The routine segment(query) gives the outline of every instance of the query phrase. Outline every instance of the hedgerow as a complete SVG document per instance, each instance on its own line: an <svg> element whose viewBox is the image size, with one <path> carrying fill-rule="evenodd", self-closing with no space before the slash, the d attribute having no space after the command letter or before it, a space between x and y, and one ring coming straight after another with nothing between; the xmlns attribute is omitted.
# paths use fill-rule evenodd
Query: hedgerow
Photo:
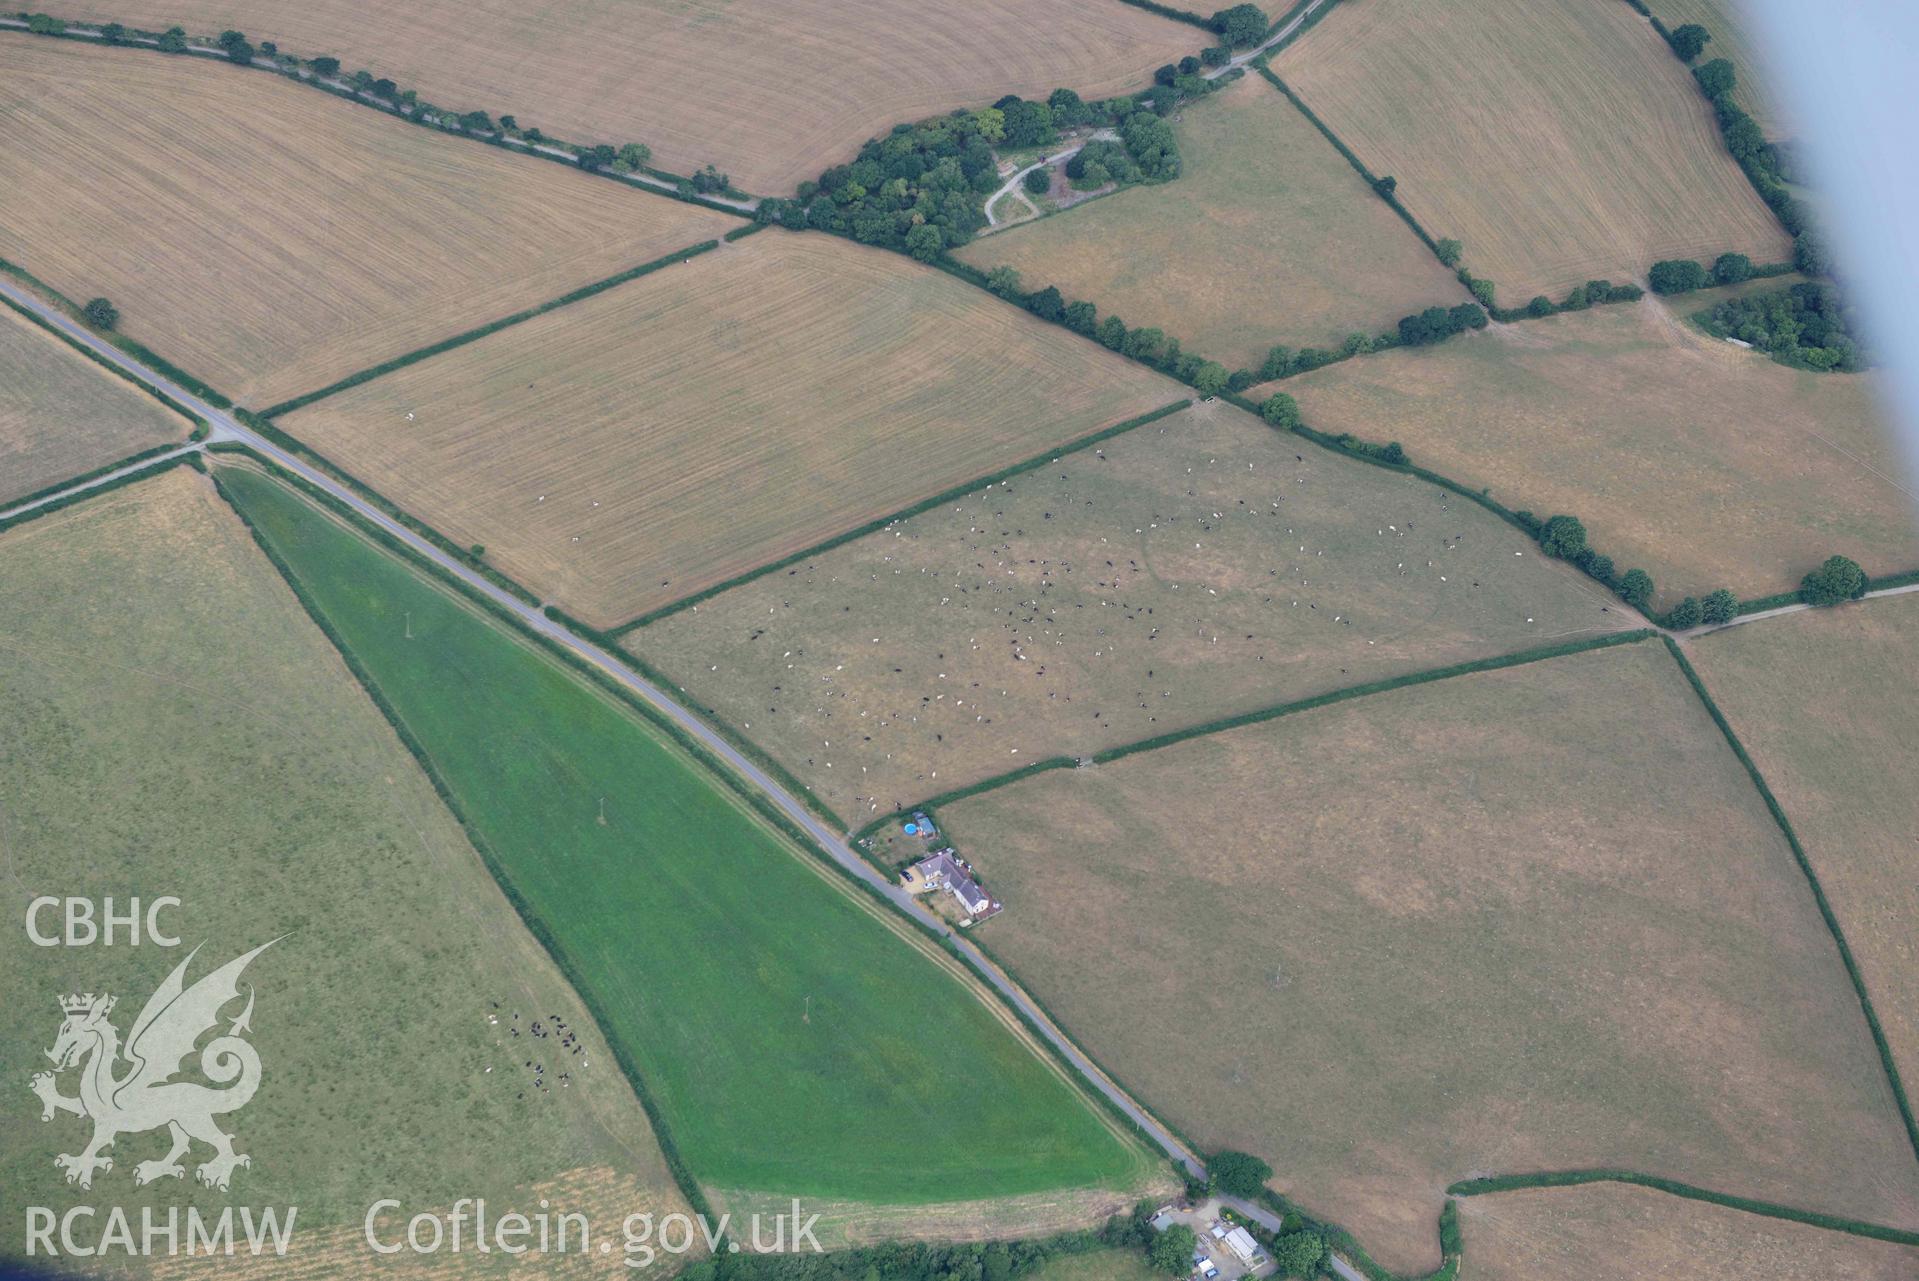
<svg viewBox="0 0 1919 1281"><path fill-rule="evenodd" d="M1785 839L1810 888L1820 915L1833 939L1867 1023L1914 1155L1919 1156L1919 1120L1916 1120L1889 1043L1868 992L1863 975L1816 872L1788 818L1758 768L1679 645L1670 636L1662 637L1667 649L1752 782ZM1919 1245L1919 1233L1907 1234Z"/></svg>
<svg viewBox="0 0 1919 1281"><path fill-rule="evenodd" d="M320 400L399 369L478 340L502 329L516 325L717 248L720 241L707 240L581 287L561 296L361 370L324 387L276 404L260 412L260 418L271 419L298 410ZM743 231L755 229L750 223Z"/></svg>
<svg viewBox="0 0 1919 1281"><path fill-rule="evenodd" d="M1919 1244L1919 1233L1708 1190L1667 1178L1627 1170L1589 1169L1500 1175L1467 1179L1452 1184L1446 1191L1453 1197L1471 1197L1525 1189L1573 1187L1605 1182L1612 1182L1644 1187L1691 1200L1714 1204L1761 1216L1798 1222L1862 1237L1908 1244Z"/></svg>
<svg viewBox="0 0 1919 1281"><path fill-rule="evenodd" d="M0 518L0 533L76 504L163 473L177 466L185 465L195 458L194 453L180 452L155 463L91 488L70 492L61 497L26 511L20 511L11 516ZM126 465L125 459L114 467ZM69 488L73 481L60 488Z"/></svg>

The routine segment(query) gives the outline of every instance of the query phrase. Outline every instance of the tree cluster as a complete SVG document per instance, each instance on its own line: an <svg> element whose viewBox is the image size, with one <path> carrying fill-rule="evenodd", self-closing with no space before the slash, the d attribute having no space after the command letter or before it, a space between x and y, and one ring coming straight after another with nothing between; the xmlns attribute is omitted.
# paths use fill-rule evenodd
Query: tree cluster
<svg viewBox="0 0 1919 1281"><path fill-rule="evenodd" d="M1800 597L1807 604L1824 607L1863 597L1868 587L1868 580L1864 571L1856 562L1842 555L1834 555L1826 560L1821 566L1806 575L1801 584Z"/></svg>
<svg viewBox="0 0 1919 1281"><path fill-rule="evenodd" d="M1269 23L1264 12L1254 4L1243 3L1230 8L1215 12L1208 23L1228 47L1245 47L1255 45L1264 39Z"/></svg>
<svg viewBox="0 0 1919 1281"><path fill-rule="evenodd" d="M251 63L255 54L254 48L241 32L230 29L222 32L218 39L218 43L231 61L243 66Z"/></svg>
<svg viewBox="0 0 1919 1281"><path fill-rule="evenodd" d="M867 142L853 162L830 168L817 181L802 183L794 200L764 200L758 217L791 227L821 230L908 253L926 262L969 242L986 224L983 199L999 185L995 148L1041 147L1057 140L1060 129L1096 125L1116 127L1120 140L1090 142L1067 166L1068 177L1090 187L1108 182L1161 181L1178 176L1179 157L1172 129L1159 114L1187 92L1176 88L1088 104L1071 90L1059 89L1042 102L1007 96L990 107L897 126L887 136ZM1211 82L1175 74L1175 80L1196 82L1200 91L1210 90Z"/></svg>
<svg viewBox="0 0 1919 1281"><path fill-rule="evenodd" d="M1723 301L1693 317L1708 332L1723 338L1736 338L1770 354L1779 362L1803 368L1852 372L1866 368L1870 358L1853 331L1856 315L1834 286L1815 282L1793 285L1779 290Z"/></svg>
<svg viewBox="0 0 1919 1281"><path fill-rule="evenodd" d="M1399 344L1406 346L1417 346L1435 343L1469 329L1483 329L1489 321L1485 309L1474 303L1463 303L1450 308L1433 306L1399 320L1397 327Z"/></svg>

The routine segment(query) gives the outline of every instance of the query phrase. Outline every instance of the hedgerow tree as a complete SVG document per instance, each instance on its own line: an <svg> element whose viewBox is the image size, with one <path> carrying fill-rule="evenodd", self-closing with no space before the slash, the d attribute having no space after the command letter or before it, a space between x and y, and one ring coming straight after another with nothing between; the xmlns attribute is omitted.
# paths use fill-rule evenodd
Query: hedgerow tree
<svg viewBox="0 0 1919 1281"><path fill-rule="evenodd" d="M1743 282L1752 276L1752 263L1747 255L1729 252L1721 255L1715 260L1712 269L1712 276L1715 282L1721 284L1735 284Z"/></svg>
<svg viewBox="0 0 1919 1281"><path fill-rule="evenodd" d="M116 327L119 317L117 309L106 297L95 297L86 303L83 309L83 316L89 325L102 330L111 330Z"/></svg>
<svg viewBox="0 0 1919 1281"><path fill-rule="evenodd" d="M1192 1227L1182 1224L1173 1224L1157 1235L1149 1250L1149 1260L1154 1268L1169 1275L1180 1276L1190 1271L1192 1256L1198 1241Z"/></svg>
<svg viewBox="0 0 1919 1281"><path fill-rule="evenodd" d="M1811 605L1823 607L1862 597L1867 589L1867 575L1857 563L1842 555L1834 555L1803 578L1800 590L1801 599Z"/></svg>
<svg viewBox="0 0 1919 1281"><path fill-rule="evenodd" d="M1627 571L1620 581L1617 590L1622 599L1636 608L1643 610L1650 604L1655 590L1655 585L1650 575L1644 570L1635 568Z"/></svg>
<svg viewBox="0 0 1919 1281"><path fill-rule="evenodd" d="M1193 374L1193 386L1202 396L1213 397L1226 389L1230 375L1222 364L1212 361L1203 361Z"/></svg>
<svg viewBox="0 0 1919 1281"><path fill-rule="evenodd" d="M1710 35L1704 27L1695 23L1688 23L1672 30L1668 38L1670 45L1674 52L1683 62L1692 63L1711 39Z"/></svg>
<svg viewBox="0 0 1919 1281"><path fill-rule="evenodd" d="M1209 23L1226 44L1237 47L1257 44L1264 38L1268 24L1266 14L1254 4L1245 3L1213 13Z"/></svg>
<svg viewBox="0 0 1919 1281"><path fill-rule="evenodd" d="M1456 267L1461 257L1463 249L1462 242L1456 239L1447 238L1439 240L1436 244L1435 251L1436 255L1443 265L1449 268Z"/></svg>
<svg viewBox="0 0 1919 1281"><path fill-rule="evenodd" d="M1543 551L1549 556L1564 559L1573 559L1587 549L1587 534L1582 522L1572 515L1555 515L1546 522L1541 531L1540 544Z"/></svg>
<svg viewBox="0 0 1919 1281"><path fill-rule="evenodd" d="M1254 1155L1232 1150L1224 1150L1207 1157L1206 1167L1218 1189L1230 1195L1245 1198L1257 1197L1273 1173L1272 1166Z"/></svg>
<svg viewBox="0 0 1919 1281"><path fill-rule="evenodd" d="M1278 1266L1276 1275L1287 1278L1311 1278L1317 1276L1319 1264L1327 1251L1322 1237L1307 1230L1283 1235L1276 1240L1272 1254Z"/></svg>
<svg viewBox="0 0 1919 1281"><path fill-rule="evenodd" d="M1737 81L1734 65L1725 58L1717 58L1695 69L1694 75L1701 88L1709 99L1718 99L1728 94L1735 88Z"/></svg>
<svg viewBox="0 0 1919 1281"><path fill-rule="evenodd" d="M330 56L319 56L310 60L309 65L314 73L323 78L332 78L338 75L341 64L337 58Z"/></svg>
<svg viewBox="0 0 1919 1281"><path fill-rule="evenodd" d="M1703 610L1700 602L1692 596L1687 596L1670 610L1664 624L1673 630L1685 630L1699 625L1703 616Z"/></svg>
<svg viewBox="0 0 1919 1281"><path fill-rule="evenodd" d="M1302 421L1297 402L1293 397L1285 393L1275 393L1262 404L1260 411L1262 417L1267 423L1283 430L1291 430L1297 428Z"/></svg>
<svg viewBox="0 0 1919 1281"><path fill-rule="evenodd" d="M1722 624L1730 621L1737 615L1738 609L1737 599L1729 589L1722 588L1714 591L1705 598L1701 607L1701 621L1708 624Z"/></svg>
<svg viewBox="0 0 1919 1281"><path fill-rule="evenodd" d="M1707 275L1705 268L1695 261L1687 259L1657 261L1649 271L1649 282L1654 292L1664 296L1694 291L1706 283Z"/></svg>
<svg viewBox="0 0 1919 1281"><path fill-rule="evenodd" d="M173 26L161 34L157 41L157 47L160 51L170 53L185 53L188 49L184 29L178 26Z"/></svg>

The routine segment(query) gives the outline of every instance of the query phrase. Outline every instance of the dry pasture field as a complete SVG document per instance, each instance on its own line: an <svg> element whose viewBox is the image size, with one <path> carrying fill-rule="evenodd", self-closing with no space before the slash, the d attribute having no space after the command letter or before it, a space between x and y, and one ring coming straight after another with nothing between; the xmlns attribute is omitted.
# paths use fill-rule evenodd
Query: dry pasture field
<svg viewBox="0 0 1919 1281"><path fill-rule="evenodd" d="M283 80L199 59L3 33L0 43L0 253L73 299L108 295L120 308L122 330L239 402L261 408L739 226L737 219L473 142L435 133Z"/></svg>
<svg viewBox="0 0 1919 1281"><path fill-rule="evenodd" d="M906 257L822 236L771 230L341 393L285 417L279 425L463 544L482 543L498 566L590 623L608 627L1019 459L1169 402L1182 387Z"/></svg>
<svg viewBox="0 0 1919 1281"><path fill-rule="evenodd" d="M1790 241L1723 148L1708 105L1657 34L1625 4L1574 0L1482 0L1442 5L1420 0L1369 0L1337 9L1276 61L1275 69L1376 174L1395 176L1398 197L1435 237L1463 240L1465 266L1497 283L1502 305L1520 305L1538 293L1556 297L1589 278L1640 279L1655 260L1739 251L1763 263L1787 257Z"/></svg>
<svg viewBox="0 0 1919 1281"><path fill-rule="evenodd" d="M1378 333L1412 311L1465 301L1465 290L1308 121L1284 97L1254 75L1214 95L1184 108L1176 125L1183 170L1177 182L1124 190L1045 219L981 238L957 255L985 271L1005 264L1019 270L1027 289L1056 284L1069 299L1087 299L1133 326L1153 326L1228 368L1257 367L1272 345L1335 347L1350 332Z"/></svg>
<svg viewBox="0 0 1919 1281"><path fill-rule="evenodd" d="M1724 586L1750 597L1791 589L1830 553L1848 554L1876 575L1919 567L1919 527L1894 437L1875 404L1878 377L1796 371L1702 334L1683 318L1721 296L1707 293L1678 300L1676 311L1655 298L1495 328L1429 348L1397 350L1333 366L1275 384L1297 397L1306 421L1319 430L1401 441L1414 461L1541 517L1568 511L1584 520L1592 546L1614 558L1620 571L1641 566L1656 580L1659 607Z"/></svg>
<svg viewBox="0 0 1919 1281"><path fill-rule="evenodd" d="M1562 1189L1527 1189L1460 1199L1458 1206L1467 1260L1463 1273L1474 1281L1589 1281L1596 1275L1669 1278L1719 1277L1750 1281L1908 1281L1919 1273L1919 1249L1743 1212L1630 1185L1600 1184Z"/></svg>
<svg viewBox="0 0 1919 1281"><path fill-rule="evenodd" d="M0 535L0 822L9 882L88 897L177 895L177 934L205 948L189 973L195 978L261 942L279 939L245 974L258 999L251 1039L264 1065L258 1095L226 1125L254 1163L234 1174L235 1199L300 1208L291 1263L275 1274L363 1276L371 1259L360 1226L374 1198L400 1197L410 1211L479 1195L531 1210L542 1190L562 1187L571 1205L605 1211L608 1222L635 1211L686 1212L637 1099L577 995L521 921L409 752L208 479L181 467L21 524ZM0 942L0 998L21 1014L0 1037L0 1069L24 1085L54 1035L56 982L118 995L121 1030L186 951L118 946L59 961L13 929ZM77 1141L84 1121L15 1108L0 1126L6 1185L56 1210L111 1195L138 1224L140 1208L193 1204L217 1216L228 1194L167 1180L135 1189L132 1165L165 1152L165 1134L123 1134L93 1192L65 1185L51 1158ZM509 1032L558 1015L581 1040L567 1086L537 1085L524 1063L536 1043L551 1066L557 1043ZM13 1276L19 1244L6 1242L0 1271Z"/></svg>
<svg viewBox="0 0 1919 1281"><path fill-rule="evenodd" d="M1696 23L1706 28L1712 38L1694 65L1701 65L1721 56L1733 62L1737 79L1734 95L1741 107L1754 117L1769 138L1791 138L1797 129L1774 90L1776 84L1770 58L1758 39L1758 18L1749 14L1753 0L1651 0L1648 6L1671 29L1686 23Z"/></svg>
<svg viewBox="0 0 1919 1281"><path fill-rule="evenodd" d="M955 108L984 106L1008 93L1040 98L1059 86L1074 88L1089 99L1145 87L1157 66L1199 51L1208 34L1110 0L973 0L959 7L936 0L735 0L582 0L559 11L496 0L427 0L384 12L372 23L360 0L77 0L62 16L122 22L158 30L176 22L203 36L236 27L300 56L336 54L349 69L364 65L446 108L515 114L521 123L572 141L650 144L656 165L683 174L714 162L744 189L783 196L893 125Z"/></svg>
<svg viewBox="0 0 1919 1281"><path fill-rule="evenodd" d="M193 425L138 389L104 369L9 308L0 308L0 505L156 445L184 441Z"/></svg>
<svg viewBox="0 0 1919 1281"><path fill-rule="evenodd" d="M1661 644L1645 642L1401 689L1081 770L1051 772L944 807L945 829L1007 909L974 931L1103 1065L1204 1150L1231 1146L1269 1159L1289 1194L1349 1229L1390 1269L1420 1273L1440 1263L1434 1227L1447 1184L1469 1174L1600 1167L1639 1169L1722 1191L1901 1226L1919 1225L1919 1172L1851 985L1789 849L1730 750Z"/></svg>
<svg viewBox="0 0 1919 1281"><path fill-rule="evenodd" d="M1705 636L1689 647L1692 660L1788 815L1818 874L1855 954L1908 1090L1919 1085L1919 878L1914 875L1915 840L1919 838L1919 792L1913 787L1912 763L1919 758L1919 595L1903 595L1765 620Z"/></svg>
<svg viewBox="0 0 1919 1281"><path fill-rule="evenodd" d="M1430 485L1310 446L1220 402L1175 414L729 591L639 630L625 643L678 681L719 719L767 750L851 823L1052 755L1081 755L1243 711L1379 679L1630 625L1594 583L1537 555L1530 541L1478 507Z"/></svg>

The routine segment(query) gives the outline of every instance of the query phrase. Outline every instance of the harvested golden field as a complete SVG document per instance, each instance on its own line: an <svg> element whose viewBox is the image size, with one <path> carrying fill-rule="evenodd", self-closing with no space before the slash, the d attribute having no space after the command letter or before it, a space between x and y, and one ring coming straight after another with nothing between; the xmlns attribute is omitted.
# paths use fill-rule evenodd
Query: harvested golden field
<svg viewBox="0 0 1919 1281"><path fill-rule="evenodd" d="M0 539L0 832L13 892L180 898L163 921L186 946L73 949L64 959L32 945L18 925L0 938L0 999L22 1014L0 1036L0 1070L24 1087L59 1025L51 993L78 988L117 995L121 1030L190 947L205 944L190 978L276 938L245 974L258 999L250 1037L262 1065L257 1096L222 1124L253 1164L233 1173L232 1201L299 1208L293 1259L327 1274L361 1276L370 1256L359 1230L370 1203L388 1195L417 1210L480 1194L530 1210L547 1188L608 1214L685 1212L636 1096L578 997L515 913L423 772L234 514L201 476L181 467L9 529ZM44 1124L29 1104L10 1113L0 1167L8 1187L56 1210L110 1196L138 1223L140 1208L192 1204L217 1215L230 1199L185 1177L134 1188L134 1165L165 1153L165 1134L122 1134L91 1192L64 1184L51 1156L79 1150L84 1121L62 1116ZM7 1241L0 1265L10 1276L19 1243Z"/></svg>
<svg viewBox="0 0 1919 1281"><path fill-rule="evenodd" d="M1087 299L1133 326L1156 326L1192 350L1233 368L1256 368L1272 345L1335 347L1351 332L1379 333L1410 312L1467 300L1465 290L1290 102L1254 75L1184 109L1176 126L1183 168L1177 182L1120 191L1051 217L979 239L957 255L981 269L1014 266L1029 289L1056 284L1069 299Z"/></svg>
<svg viewBox="0 0 1919 1281"><path fill-rule="evenodd" d="M185 440L193 425L132 385L122 380L8 308L0 308L0 505L154 446Z"/></svg>
<svg viewBox="0 0 1919 1281"><path fill-rule="evenodd" d="M1761 262L1787 257L1789 240L1724 149L1707 103L1658 35L1625 4L1571 0L1480 0L1439 6L1422 0L1368 0L1339 8L1277 60L1276 69L1375 173L1396 177L1398 197L1434 237L1462 239L1466 267L1496 282L1502 305L1519 305L1540 292L1556 297L1589 278L1640 279L1655 260L1739 251Z"/></svg>
<svg viewBox="0 0 1919 1281"><path fill-rule="evenodd" d="M1759 20L1752 12L1752 0L1650 0L1648 6L1671 29L1686 23L1698 23L1710 33L1711 40L1694 65L1724 57L1734 64L1737 81L1735 96L1740 106L1755 118L1770 139L1791 138L1797 130L1774 91L1776 84L1770 57L1759 41Z"/></svg>
<svg viewBox="0 0 1919 1281"><path fill-rule="evenodd" d="M933 0L746 0L585 0L560 12L497 0L426 0L370 22L358 0L78 0L63 16L115 20L159 30L176 21L198 35L237 27L302 56L337 54L348 68L365 65L445 107L515 114L523 124L569 140L647 143L656 165L681 173L714 162L745 189L784 196L895 123L989 103L1008 93L1038 98L1063 85L1093 99L1145 86L1156 66L1199 51L1207 33L1109 0L977 0L959 7Z"/></svg>
<svg viewBox="0 0 1919 1281"><path fill-rule="evenodd" d="M1306 421L1320 430L1402 441L1413 460L1513 507L1545 515L1568 511L1585 521L1591 545L1614 558L1619 569L1645 567L1657 583L1659 607L1724 586L1748 597L1793 589L1805 572L1833 553L1846 553L1877 575L1919 567L1919 528L1893 435L1876 407L1877 375L1817 374L1794 370L1701 334L1683 319L1720 295L1706 294L1677 301L1677 312L1656 298L1494 328L1429 348L1396 350L1323 369L1277 384L1298 398Z"/></svg>
<svg viewBox="0 0 1919 1281"><path fill-rule="evenodd" d="M328 398L282 419L281 426L463 544L482 543L500 568L594 625L616 624L998 467L1169 402L1183 387L907 258L821 236L769 231Z"/></svg>
<svg viewBox="0 0 1919 1281"><path fill-rule="evenodd" d="M1630 1185L1600 1184L1565 1189L1527 1189L1460 1199L1459 1216L1466 1249L1464 1274L1476 1281L1589 1281L1596 1275L1671 1278L1719 1277L1750 1281L1908 1281L1919 1273L1919 1249L1733 1210Z"/></svg>
<svg viewBox="0 0 1919 1281"><path fill-rule="evenodd" d="M119 306L122 330L241 403L261 408L739 226L738 220L474 142L441 135L268 75L203 61L8 34L0 44L0 253L77 301L104 294Z"/></svg>
<svg viewBox="0 0 1919 1281"><path fill-rule="evenodd" d="M1446 664L1515 651L1630 624L1594 583L1537 555L1528 539L1480 509L1426 483L1328 453L1218 402L1175 414L739 587L640 629L626 644L679 682L719 719L767 750L852 824L1052 755L1082 755L1256 708Z"/></svg>
<svg viewBox="0 0 1919 1281"><path fill-rule="evenodd" d="M1912 763L1919 758L1919 595L1904 595L1755 622L1710 635L1689 647L1692 659L1788 815L1842 923L1908 1089L1919 1086L1919 879L1914 876L1915 835L1919 833L1919 793L1912 784Z"/></svg>
<svg viewBox="0 0 1919 1281"><path fill-rule="evenodd" d="M1393 691L1080 770L1051 772L944 807L945 829L1007 909L974 931L1101 1063L1204 1150L1230 1146L1266 1157L1286 1191L1355 1233L1390 1269L1414 1273L1439 1264L1434 1226L1447 1184L1468 1174L1599 1167L1645 1170L1709 1188L1908 1227L1919 1224L1919 1171L1850 983L1789 849L1738 763L1662 645L1645 642Z"/></svg>

